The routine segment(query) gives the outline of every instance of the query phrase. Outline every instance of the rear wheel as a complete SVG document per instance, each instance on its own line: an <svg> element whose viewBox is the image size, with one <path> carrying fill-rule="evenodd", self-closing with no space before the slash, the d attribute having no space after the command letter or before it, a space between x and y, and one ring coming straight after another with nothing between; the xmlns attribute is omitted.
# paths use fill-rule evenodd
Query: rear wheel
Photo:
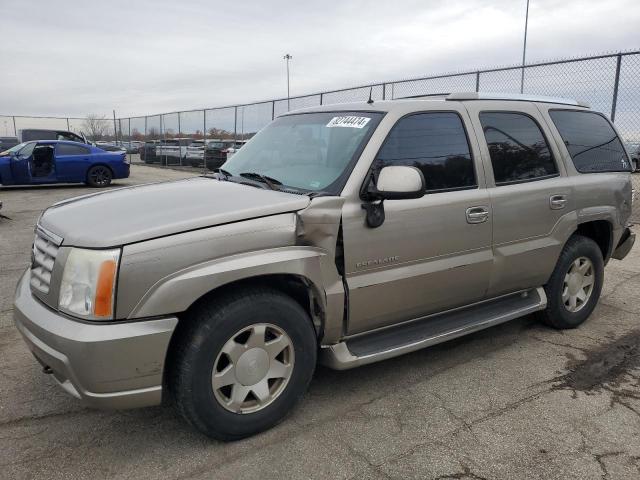
<svg viewBox="0 0 640 480"><path fill-rule="evenodd" d="M107 167L102 165L97 165L90 168L87 174L87 184L93 187L101 188L110 185L112 178L112 174L111 170Z"/></svg>
<svg viewBox="0 0 640 480"><path fill-rule="evenodd" d="M212 304L199 305L184 321L188 322L186 328L179 332L175 342L168 381L171 395L178 410L187 421L208 436L223 440L234 440L246 437L270 428L281 421L301 399L309 384L316 364L317 346L315 331L307 314L297 302L276 291L261 289L248 293L236 293Z"/></svg>
<svg viewBox="0 0 640 480"><path fill-rule="evenodd" d="M547 296L547 308L539 314L541 320L548 325L560 329L575 328L584 322L593 311L598 301L602 288L604 272L604 264L601 249L592 239L579 235L574 235L568 241L562 251L553 273L544 288Z"/></svg>

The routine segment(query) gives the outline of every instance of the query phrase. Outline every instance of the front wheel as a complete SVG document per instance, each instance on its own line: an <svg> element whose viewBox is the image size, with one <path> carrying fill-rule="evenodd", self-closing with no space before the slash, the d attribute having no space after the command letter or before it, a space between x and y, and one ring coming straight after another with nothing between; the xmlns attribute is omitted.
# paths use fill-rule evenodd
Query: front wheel
<svg viewBox="0 0 640 480"><path fill-rule="evenodd" d="M296 301L276 291L261 289L250 292L237 292L214 303L200 305L183 320L187 326L180 331L172 347L174 349L169 372L168 387L177 409L186 420L206 435L221 440L237 440L270 428L282 420L293 408L305 393L315 368L317 352L317 343L314 328L308 315Z"/></svg>
<svg viewBox="0 0 640 480"><path fill-rule="evenodd" d="M559 259L549 281L544 287L548 302L546 309L539 313L540 319L549 326L560 329L576 328L588 318L594 309L599 299L603 283L604 271L604 265L602 253L599 247L592 239L579 235L573 235L564 246Z"/></svg>
<svg viewBox="0 0 640 480"><path fill-rule="evenodd" d="M107 167L102 165L97 165L90 168L87 174L87 184L92 187L102 188L110 185L112 178L112 174L111 170Z"/></svg>

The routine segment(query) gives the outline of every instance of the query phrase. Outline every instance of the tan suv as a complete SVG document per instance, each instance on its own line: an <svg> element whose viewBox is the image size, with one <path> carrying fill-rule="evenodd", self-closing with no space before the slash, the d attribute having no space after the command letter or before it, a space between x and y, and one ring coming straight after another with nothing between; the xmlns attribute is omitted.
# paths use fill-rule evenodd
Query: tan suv
<svg viewBox="0 0 640 480"><path fill-rule="evenodd" d="M556 328L574 328L586 320L597 303L603 283L603 268L610 258L624 258L636 238L627 227L632 196L629 159L612 124L602 115L571 100L463 93L437 99L348 104L318 107L281 116L261 131L214 175L114 190L61 202L46 210L37 223L32 264L17 285L14 321L36 357L66 391L92 406L114 408L147 407L168 399L193 426L213 437L232 441L267 429L282 419L304 395L318 360L332 368L345 369L400 355L535 312L544 323Z"/></svg>

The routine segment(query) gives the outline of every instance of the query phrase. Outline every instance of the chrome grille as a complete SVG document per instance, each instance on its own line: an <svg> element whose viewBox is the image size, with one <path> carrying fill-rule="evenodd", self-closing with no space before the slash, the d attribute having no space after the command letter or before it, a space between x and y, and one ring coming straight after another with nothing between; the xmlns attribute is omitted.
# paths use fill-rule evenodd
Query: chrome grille
<svg viewBox="0 0 640 480"><path fill-rule="evenodd" d="M48 294L49 292L52 272L59 247L54 241L46 236L37 228L34 241L32 255L31 276L30 281L31 287L43 294Z"/></svg>

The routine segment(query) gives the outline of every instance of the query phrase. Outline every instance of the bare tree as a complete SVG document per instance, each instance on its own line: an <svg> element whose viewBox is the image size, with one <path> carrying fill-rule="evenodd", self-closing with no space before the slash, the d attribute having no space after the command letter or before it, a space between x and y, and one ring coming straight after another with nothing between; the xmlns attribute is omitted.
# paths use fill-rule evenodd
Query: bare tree
<svg viewBox="0 0 640 480"><path fill-rule="evenodd" d="M162 138L161 137L159 130L155 127L150 127L147 131L147 136L146 134L147 139L153 140Z"/></svg>
<svg viewBox="0 0 640 480"><path fill-rule="evenodd" d="M133 128L131 131L131 136L132 140L138 141L142 141L145 139L143 134L136 128Z"/></svg>
<svg viewBox="0 0 640 480"><path fill-rule="evenodd" d="M218 128L213 127L208 130L208 135L210 138L217 139L229 139L234 138L233 132L230 132L226 130Z"/></svg>
<svg viewBox="0 0 640 480"><path fill-rule="evenodd" d="M87 138L94 142L101 139L106 136L109 132L109 121L103 114L102 116L95 114L88 114L86 118L83 123L83 132Z"/></svg>

